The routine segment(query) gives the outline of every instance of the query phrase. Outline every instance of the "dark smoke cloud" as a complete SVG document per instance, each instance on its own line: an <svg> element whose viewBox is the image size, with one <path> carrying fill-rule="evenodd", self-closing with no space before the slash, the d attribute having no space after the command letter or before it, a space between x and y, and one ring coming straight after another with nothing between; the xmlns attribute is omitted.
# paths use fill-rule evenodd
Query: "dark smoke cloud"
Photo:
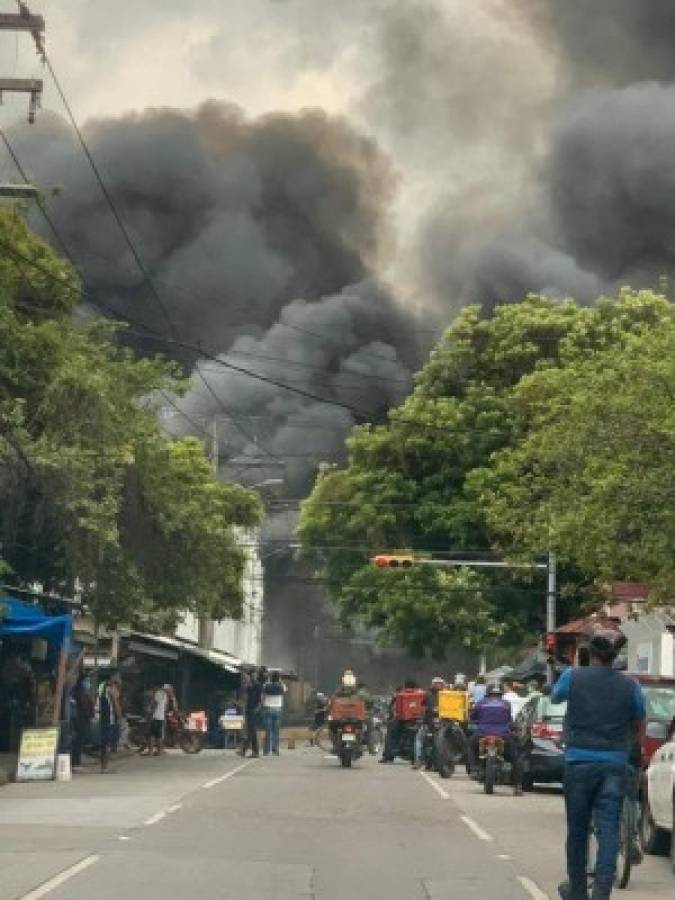
<svg viewBox="0 0 675 900"><path fill-rule="evenodd" d="M504 157L504 177L512 190L493 184L482 190L472 185L451 191L437 202L421 232L420 253L436 295L454 297L454 302L479 301L489 308L498 301L516 301L530 290L587 301L622 285L655 286L662 275L675 275L672 235L674 222L672 150L675 118L675 8L672 3L635 0L571 0L565 3L522 0L517 7L531 17L556 63L558 82L546 109L533 110L523 145ZM526 144L528 135L536 135L544 150L537 154Z"/></svg>
<svg viewBox="0 0 675 900"><path fill-rule="evenodd" d="M563 68L577 85L588 81L619 86L647 80L670 82L675 78L675 6L671 0L563 0L546 0L542 7L541 0L526 0L532 14L541 16L544 27L548 28L553 46L561 53Z"/></svg>
<svg viewBox="0 0 675 900"><path fill-rule="evenodd" d="M389 165L373 143L357 134L347 123L314 110L297 116L277 114L250 121L235 107L210 101L191 113L167 109L93 122L87 128L88 141L125 220L184 337L190 341L206 340L218 349L225 348L235 328L270 327L284 303L300 295L311 301L366 277L386 242L384 214L394 185ZM72 136L60 120L43 115L33 129L21 128L13 137L30 173L42 186L60 180L64 191L52 211L60 231L79 263L92 293L115 303L124 313L141 315L153 326L166 327L160 312L142 286L138 271Z"/></svg>
<svg viewBox="0 0 675 900"><path fill-rule="evenodd" d="M240 336L227 353L221 354L220 359L319 399L312 399L269 382L253 379L212 362L199 365L208 380L208 388L198 376L193 377L190 393L176 402L192 418L210 421L217 418L220 444L239 461L238 477L253 484L282 475L292 496L301 496L309 487L319 463L344 460L344 441L355 423L378 420L390 406L401 402L411 388L410 369L415 358L414 337L404 335L411 323L410 317L401 314L390 295L376 284L365 282L314 303L297 300L283 308L278 322L260 337ZM178 434L187 427L184 419L174 416L172 429ZM212 392L225 399L231 418L224 415ZM334 400L343 406L321 402Z"/></svg>
<svg viewBox="0 0 675 900"><path fill-rule="evenodd" d="M590 267L604 279L613 282L633 276L642 281L674 270L675 190L675 85L664 86L653 83L643 83L625 89L594 93L582 98L568 109L554 135L549 172L552 199L563 243L581 264Z"/></svg>
<svg viewBox="0 0 675 900"><path fill-rule="evenodd" d="M192 112L165 109L88 123L86 135L103 175L181 337L236 365L319 398L313 399L188 355L177 355L186 367L197 363L190 393L179 401L182 410L207 429L217 418L222 455L282 460L288 491L307 491L319 462L343 458L344 440L355 422L382 417L389 406L402 400L411 386L410 370L420 363L413 315L404 311L389 292L369 277L389 248L386 215L395 182L388 162L372 141L361 136L344 121L313 110L295 116L276 114L250 120L236 107L210 101ZM104 309L112 307L168 335L166 319L142 279L71 133L60 119L45 114L34 128L19 127L12 136L19 154L36 182L46 188L58 178L63 190L49 203L57 227L81 268L91 297ZM176 434L194 430L193 425L170 409L162 411L168 428ZM132 338L142 351L157 351L158 345L132 332ZM236 477L251 482L268 473L243 467ZM323 398L340 402L341 408L321 402ZM277 461L270 474L280 475Z"/></svg>

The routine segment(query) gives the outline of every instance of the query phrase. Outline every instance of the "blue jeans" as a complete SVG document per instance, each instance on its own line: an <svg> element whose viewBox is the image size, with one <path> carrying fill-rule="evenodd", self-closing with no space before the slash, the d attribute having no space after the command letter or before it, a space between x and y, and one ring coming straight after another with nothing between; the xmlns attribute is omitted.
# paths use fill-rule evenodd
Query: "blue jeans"
<svg viewBox="0 0 675 900"><path fill-rule="evenodd" d="M575 890L586 890L588 857L588 843L591 824L596 823L598 848L594 879L600 888L609 891L613 885L619 844L621 811L627 787L627 767L609 763L595 762L591 763L566 763L564 785L567 820L567 869L570 883Z"/></svg>
<svg viewBox="0 0 675 900"><path fill-rule="evenodd" d="M265 738L264 753L269 754L270 752L279 753L279 742L280 726L282 711L278 709L265 709L264 713L265 731Z"/></svg>

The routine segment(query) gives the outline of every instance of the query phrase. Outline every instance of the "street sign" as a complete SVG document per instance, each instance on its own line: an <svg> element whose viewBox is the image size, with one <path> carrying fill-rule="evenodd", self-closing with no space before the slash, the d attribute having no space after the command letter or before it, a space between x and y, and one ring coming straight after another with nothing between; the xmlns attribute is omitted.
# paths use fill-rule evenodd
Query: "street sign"
<svg viewBox="0 0 675 900"><path fill-rule="evenodd" d="M22 734L17 765L16 780L24 782L31 781L54 780L55 776L56 758L59 740L59 727L54 727L23 729Z"/></svg>

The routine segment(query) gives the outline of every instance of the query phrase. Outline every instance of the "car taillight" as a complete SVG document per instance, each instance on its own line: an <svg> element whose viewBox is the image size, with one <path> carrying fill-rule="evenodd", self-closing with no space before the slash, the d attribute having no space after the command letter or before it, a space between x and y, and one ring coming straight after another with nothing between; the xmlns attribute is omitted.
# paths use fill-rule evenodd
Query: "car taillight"
<svg viewBox="0 0 675 900"><path fill-rule="evenodd" d="M531 733L532 737L554 740L558 739L562 733L562 726L543 722L539 723L534 723L531 727Z"/></svg>

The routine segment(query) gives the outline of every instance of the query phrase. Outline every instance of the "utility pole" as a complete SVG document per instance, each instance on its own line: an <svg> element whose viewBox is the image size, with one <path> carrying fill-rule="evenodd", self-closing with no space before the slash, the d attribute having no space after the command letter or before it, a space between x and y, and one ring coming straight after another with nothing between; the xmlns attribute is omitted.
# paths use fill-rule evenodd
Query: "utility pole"
<svg viewBox="0 0 675 900"><path fill-rule="evenodd" d="M42 16L32 14L24 2L19 2L19 13L0 13L0 31L28 32L32 35L39 56L44 58L44 40L45 22ZM43 79L7 77L0 75L0 104L5 92L16 93L27 93L29 97L28 121L31 125L35 120L37 110L40 106L43 88Z"/></svg>
<svg viewBox="0 0 675 900"><path fill-rule="evenodd" d="M556 599L557 593L557 560L556 555L553 551L549 551L548 558L547 577L546 629L548 634L552 634L556 630L557 620ZM553 685L554 675L553 665L549 662L547 665L547 680L549 685Z"/></svg>

